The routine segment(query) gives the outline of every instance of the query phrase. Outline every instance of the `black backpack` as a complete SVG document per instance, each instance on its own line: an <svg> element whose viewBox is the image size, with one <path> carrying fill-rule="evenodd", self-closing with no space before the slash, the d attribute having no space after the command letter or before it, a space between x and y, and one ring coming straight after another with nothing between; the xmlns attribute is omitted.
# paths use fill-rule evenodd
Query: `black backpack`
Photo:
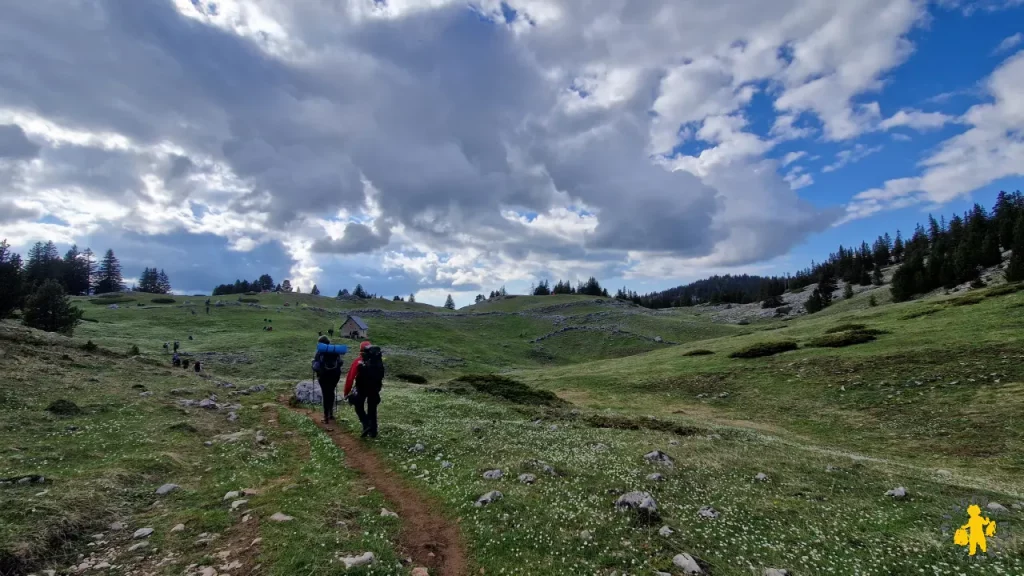
<svg viewBox="0 0 1024 576"><path fill-rule="evenodd" d="M361 351L361 365L358 372L356 385L358 389L365 391L379 391L382 387L383 379L385 375L385 368L383 363L382 352L379 346L371 346Z"/></svg>
<svg viewBox="0 0 1024 576"><path fill-rule="evenodd" d="M322 352L324 353L317 353L313 363L313 370L318 376L329 372L341 372L341 355L334 353Z"/></svg>

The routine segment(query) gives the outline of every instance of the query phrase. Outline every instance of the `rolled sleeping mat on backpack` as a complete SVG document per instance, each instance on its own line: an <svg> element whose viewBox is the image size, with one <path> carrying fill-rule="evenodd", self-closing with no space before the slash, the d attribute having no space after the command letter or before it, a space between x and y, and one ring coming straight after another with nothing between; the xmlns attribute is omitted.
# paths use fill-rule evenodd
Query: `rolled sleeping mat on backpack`
<svg viewBox="0 0 1024 576"><path fill-rule="evenodd" d="M343 355L347 353L347 346L343 345L318 343L317 348L317 352L326 353L333 353Z"/></svg>

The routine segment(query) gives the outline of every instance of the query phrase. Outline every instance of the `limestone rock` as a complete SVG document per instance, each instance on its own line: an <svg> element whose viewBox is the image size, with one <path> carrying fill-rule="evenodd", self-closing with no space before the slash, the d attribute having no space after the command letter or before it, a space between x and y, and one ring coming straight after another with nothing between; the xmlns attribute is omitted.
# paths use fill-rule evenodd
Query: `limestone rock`
<svg viewBox="0 0 1024 576"><path fill-rule="evenodd" d="M155 529L148 527L144 528L137 529L133 534L133 539L138 539L147 538L153 534L154 530Z"/></svg>
<svg viewBox="0 0 1024 576"><path fill-rule="evenodd" d="M711 506L702 506L697 514L702 518L709 519L717 519L721 514Z"/></svg>
<svg viewBox="0 0 1024 576"><path fill-rule="evenodd" d="M901 499L907 496L907 489L901 486L890 490L885 493L886 496L889 496L895 499Z"/></svg>
<svg viewBox="0 0 1024 576"><path fill-rule="evenodd" d="M371 552L367 552L361 555L349 557L343 557L340 559L344 564L347 569L370 565L376 560L375 555Z"/></svg>
<svg viewBox="0 0 1024 576"><path fill-rule="evenodd" d="M986 505L986 509L991 512L1000 513L1007 513L1010 511L1006 507L1002 505L997 502L990 502Z"/></svg>
<svg viewBox="0 0 1024 576"><path fill-rule="evenodd" d="M635 512L639 520L648 522L657 521L660 517L656 502L653 498L650 493L635 491L624 494L617 499L615 503L616 510L623 511L631 510Z"/></svg>
<svg viewBox="0 0 1024 576"><path fill-rule="evenodd" d="M658 532L662 537L668 537L672 535L675 531L671 528L666 525L660 528Z"/></svg>
<svg viewBox="0 0 1024 576"><path fill-rule="evenodd" d="M277 512L270 517L270 520L276 522L286 522L294 520L294 518L280 512Z"/></svg>
<svg viewBox="0 0 1024 576"><path fill-rule="evenodd" d="M237 499L240 495L240 491L229 491L223 496L222 501L225 501Z"/></svg>
<svg viewBox="0 0 1024 576"><path fill-rule="evenodd" d="M158 495L165 495L177 490L181 487L179 485L173 484L168 483L161 486L154 492Z"/></svg>
<svg viewBox="0 0 1024 576"><path fill-rule="evenodd" d="M301 404L322 404L323 400L322 392L317 384L312 381L301 381L295 386L294 393L294 397L297 402Z"/></svg>
<svg viewBox="0 0 1024 576"><path fill-rule="evenodd" d="M683 571L683 574L692 575L701 575L706 573L704 571L692 556L686 553L682 553L673 557L673 564L678 568Z"/></svg>
<svg viewBox="0 0 1024 576"><path fill-rule="evenodd" d="M766 568L763 573L763 576L789 576L788 570L784 569L770 568Z"/></svg>
<svg viewBox="0 0 1024 576"><path fill-rule="evenodd" d="M652 481L663 481L665 480L665 476L663 474L659 473L653 473L646 476L647 480Z"/></svg>
<svg viewBox="0 0 1024 576"><path fill-rule="evenodd" d="M128 552L134 552L138 550L143 549L148 547L148 542L142 542L134 544L128 548Z"/></svg>
<svg viewBox="0 0 1024 576"><path fill-rule="evenodd" d="M518 479L521 483L528 484L533 484L536 480L536 476L528 473L523 474L519 475Z"/></svg>
<svg viewBox="0 0 1024 576"><path fill-rule="evenodd" d="M498 469L490 470L483 473L483 478L490 480L495 480L500 479L504 476L502 470Z"/></svg>
<svg viewBox="0 0 1024 576"><path fill-rule="evenodd" d="M482 507L495 502L503 498L503 494L498 491L491 491L481 496L475 503L475 507Z"/></svg>
<svg viewBox="0 0 1024 576"><path fill-rule="evenodd" d="M659 450L656 450L644 455L644 459L651 463L653 463L671 466L674 462L672 458Z"/></svg>
<svg viewBox="0 0 1024 576"><path fill-rule="evenodd" d="M173 533L184 531L185 529L185 525L180 523L176 525L169 531Z"/></svg>
<svg viewBox="0 0 1024 576"><path fill-rule="evenodd" d="M755 476L754 480L760 482L766 482L770 479L768 477L764 472L760 472Z"/></svg>
<svg viewBox="0 0 1024 576"><path fill-rule="evenodd" d="M381 508L380 516L385 517L389 517L398 518L398 514L385 508Z"/></svg>
<svg viewBox="0 0 1024 576"><path fill-rule="evenodd" d="M229 509L233 511L238 509L239 507L243 506L248 503L248 500L243 499L239 499L232 502Z"/></svg>

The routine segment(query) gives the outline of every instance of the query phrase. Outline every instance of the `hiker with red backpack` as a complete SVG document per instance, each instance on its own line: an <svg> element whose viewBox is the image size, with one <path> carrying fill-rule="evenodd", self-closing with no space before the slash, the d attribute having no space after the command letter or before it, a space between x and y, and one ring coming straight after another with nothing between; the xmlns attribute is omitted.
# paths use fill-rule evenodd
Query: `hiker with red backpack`
<svg viewBox="0 0 1024 576"><path fill-rule="evenodd" d="M336 420L334 413L336 405L336 389L341 377L342 369L342 357L347 351L347 347L340 345L332 345L326 336L319 336L317 350L312 362L312 367L318 381L322 393L324 416L323 423L327 424L332 420Z"/></svg>
<svg viewBox="0 0 1024 576"><path fill-rule="evenodd" d="M380 396L385 371L380 347L374 346L368 341L363 341L360 346L360 354L352 363L348 372L343 393L343 398L353 405L362 425L362 437L376 438L378 434L377 413L377 407L381 401Z"/></svg>

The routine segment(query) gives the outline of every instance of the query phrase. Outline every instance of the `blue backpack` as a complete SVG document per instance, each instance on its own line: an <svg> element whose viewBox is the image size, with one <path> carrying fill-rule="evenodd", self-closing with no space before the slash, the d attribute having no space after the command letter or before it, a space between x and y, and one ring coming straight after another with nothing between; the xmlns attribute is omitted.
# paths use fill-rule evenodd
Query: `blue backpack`
<svg viewBox="0 0 1024 576"><path fill-rule="evenodd" d="M312 362L312 369L317 376L321 375L328 372L341 372L341 358L347 351L347 347L343 345L338 345L318 343L317 348L317 352Z"/></svg>

